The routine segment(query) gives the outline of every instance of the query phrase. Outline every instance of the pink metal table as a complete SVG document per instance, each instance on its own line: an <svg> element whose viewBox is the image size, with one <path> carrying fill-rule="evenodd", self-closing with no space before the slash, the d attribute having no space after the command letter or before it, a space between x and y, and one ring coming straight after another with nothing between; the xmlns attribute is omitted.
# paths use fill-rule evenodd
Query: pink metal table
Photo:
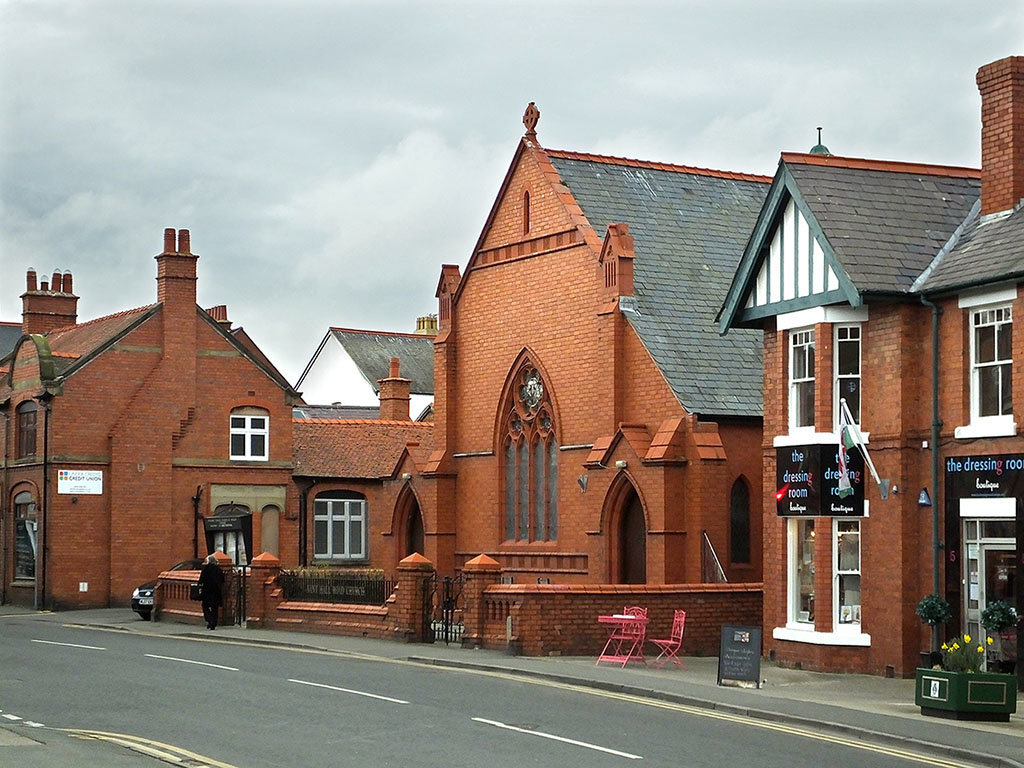
<svg viewBox="0 0 1024 768"><path fill-rule="evenodd" d="M597 660L596 666L603 662L620 663L623 668L630 660L638 660L646 664L644 653L644 647L648 617L624 614L598 615L598 622L610 628L609 637Z"/></svg>

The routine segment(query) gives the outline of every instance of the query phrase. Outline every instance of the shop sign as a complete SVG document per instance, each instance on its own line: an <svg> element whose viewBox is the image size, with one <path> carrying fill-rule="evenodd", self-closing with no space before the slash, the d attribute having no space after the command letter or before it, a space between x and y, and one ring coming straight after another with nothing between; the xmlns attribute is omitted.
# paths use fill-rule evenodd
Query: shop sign
<svg viewBox="0 0 1024 768"><path fill-rule="evenodd" d="M855 447L848 450L847 472L851 488L845 493L839 488L839 444L812 444L808 445L781 447L777 449L777 480L776 489L777 515L789 517L860 517L864 515L865 486L864 481L864 459L859 449Z"/></svg>
<svg viewBox="0 0 1024 768"><path fill-rule="evenodd" d="M1024 455L1011 454L1007 455L986 455L948 456L944 462L947 483L954 498L991 498L1014 497L1023 495L1021 486L1024 479Z"/></svg>
<svg viewBox="0 0 1024 768"><path fill-rule="evenodd" d="M99 470L80 470L58 469L57 476L57 494L92 495L103 495L103 472Z"/></svg>

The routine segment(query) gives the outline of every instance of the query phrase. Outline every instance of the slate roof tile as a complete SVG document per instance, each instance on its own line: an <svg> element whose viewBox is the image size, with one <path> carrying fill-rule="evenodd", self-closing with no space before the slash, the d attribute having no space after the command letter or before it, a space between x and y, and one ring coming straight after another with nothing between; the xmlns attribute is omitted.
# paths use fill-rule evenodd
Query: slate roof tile
<svg viewBox="0 0 1024 768"><path fill-rule="evenodd" d="M548 156L600 238L610 223L626 222L635 243L634 284L637 312L624 312L685 410L711 415L754 416L761 415L761 331L740 329L720 337L714 320L769 188L764 177L550 150Z"/></svg>
<svg viewBox="0 0 1024 768"><path fill-rule="evenodd" d="M968 224L951 252L938 260L924 282L923 289L926 293L947 290L963 286L997 282L1003 279L1018 278L1024 275L1024 206L1007 216L979 218Z"/></svg>
<svg viewBox="0 0 1024 768"><path fill-rule="evenodd" d="M331 328L331 332L373 387L377 390L377 381L388 376L392 357L400 358L400 376L411 380L410 388L411 394L429 395L433 393L433 372L434 360L433 337L428 335L369 331L353 329Z"/></svg>
<svg viewBox="0 0 1024 768"><path fill-rule="evenodd" d="M804 199L854 285L862 292L909 292L914 282L965 219L980 194L980 180L961 169L878 163L851 167L847 158L834 158L831 165L822 165L820 159L803 163L800 156L784 155L785 163Z"/></svg>

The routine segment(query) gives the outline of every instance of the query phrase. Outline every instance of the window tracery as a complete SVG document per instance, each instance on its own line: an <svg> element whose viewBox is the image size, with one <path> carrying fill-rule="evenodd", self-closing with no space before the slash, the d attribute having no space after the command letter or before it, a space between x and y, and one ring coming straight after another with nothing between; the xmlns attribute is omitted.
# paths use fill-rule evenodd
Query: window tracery
<svg viewBox="0 0 1024 768"><path fill-rule="evenodd" d="M548 541L557 539L557 468L558 450L550 395L538 369L527 361L517 370L505 408L503 448L499 455L503 456L504 510L504 538L510 541Z"/></svg>

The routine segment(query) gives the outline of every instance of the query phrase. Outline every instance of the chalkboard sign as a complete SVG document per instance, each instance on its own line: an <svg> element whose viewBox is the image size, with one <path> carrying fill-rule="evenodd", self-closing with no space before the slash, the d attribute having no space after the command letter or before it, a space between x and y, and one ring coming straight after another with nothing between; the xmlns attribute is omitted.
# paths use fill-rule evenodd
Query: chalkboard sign
<svg viewBox="0 0 1024 768"><path fill-rule="evenodd" d="M755 686L760 687L761 632L760 627L744 626L722 626L718 671L718 685L734 683L748 687Z"/></svg>

